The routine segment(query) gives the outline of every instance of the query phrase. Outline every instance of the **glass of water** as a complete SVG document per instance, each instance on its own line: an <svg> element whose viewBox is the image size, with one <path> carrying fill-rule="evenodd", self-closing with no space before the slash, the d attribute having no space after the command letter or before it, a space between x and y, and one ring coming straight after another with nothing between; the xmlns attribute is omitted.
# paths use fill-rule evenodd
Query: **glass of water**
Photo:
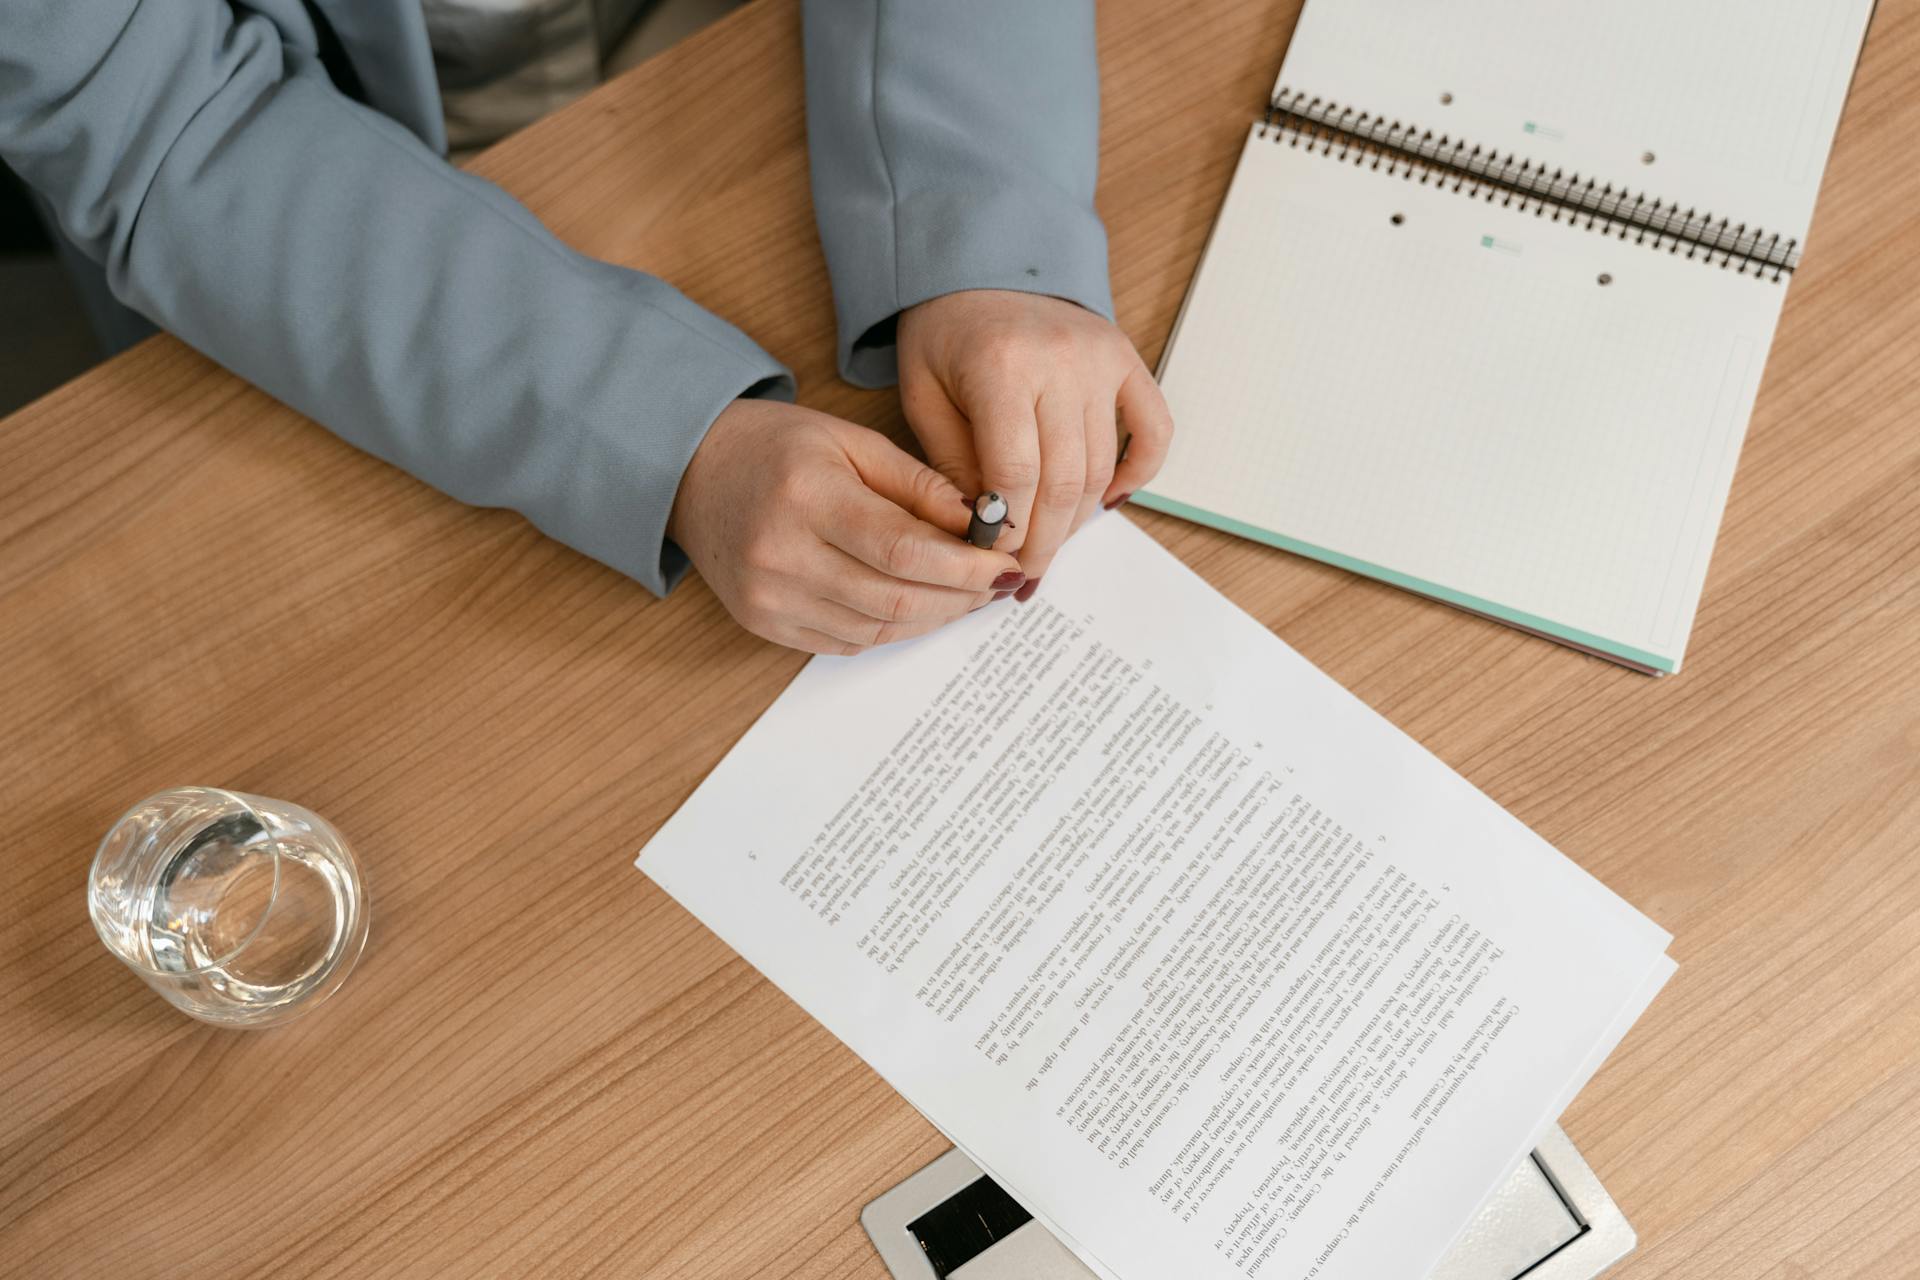
<svg viewBox="0 0 1920 1280"><path fill-rule="evenodd" d="M368 931L368 906L360 875L347 844L330 824L304 808L289 803L215 788L187 787L162 792L141 802L116 822L99 847L89 878L89 910L97 932L113 953L183 1011L207 1022L230 1027L259 1027L286 1021L318 1004L342 984L362 951Z"/></svg>

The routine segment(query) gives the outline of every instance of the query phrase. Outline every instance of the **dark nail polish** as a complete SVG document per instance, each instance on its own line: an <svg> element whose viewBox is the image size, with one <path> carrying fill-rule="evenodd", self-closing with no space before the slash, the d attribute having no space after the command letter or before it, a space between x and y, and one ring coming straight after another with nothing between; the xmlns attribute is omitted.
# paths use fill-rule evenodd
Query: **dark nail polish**
<svg viewBox="0 0 1920 1280"><path fill-rule="evenodd" d="M1111 510L1128 502L1133 495L1130 491L1119 495L1104 505L1106 510Z"/></svg>
<svg viewBox="0 0 1920 1280"><path fill-rule="evenodd" d="M1040 578L1034 578L1026 581L1015 593L1015 601L1024 603L1030 600L1040 584Z"/></svg>
<svg viewBox="0 0 1920 1280"><path fill-rule="evenodd" d="M1016 570L1009 570L999 575L991 584L991 590L998 591L1010 591L1020 587L1026 580L1023 572Z"/></svg>
<svg viewBox="0 0 1920 1280"><path fill-rule="evenodd" d="M992 593L989 603L996 603L1001 601L1015 593L1011 590L1000 590Z"/></svg>

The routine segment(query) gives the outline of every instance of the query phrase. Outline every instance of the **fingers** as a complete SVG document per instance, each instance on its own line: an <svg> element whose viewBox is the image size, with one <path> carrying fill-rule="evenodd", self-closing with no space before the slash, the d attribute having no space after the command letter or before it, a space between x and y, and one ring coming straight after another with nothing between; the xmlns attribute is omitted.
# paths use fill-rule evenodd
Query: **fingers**
<svg viewBox="0 0 1920 1280"><path fill-rule="evenodd" d="M760 617L762 625L749 627L774 642L816 653L846 655L928 634L999 598L995 595L957 591L888 579L829 545L815 544L816 559L803 574L785 579Z"/></svg>
<svg viewBox="0 0 1920 1280"><path fill-rule="evenodd" d="M1036 408L1041 467L1029 519L1030 526L1020 552L1020 564L1030 583L1040 580L1057 551L1073 529L1077 512L1085 493L1087 470L1086 422L1083 402L1077 391L1051 388L1041 393Z"/></svg>
<svg viewBox="0 0 1920 1280"><path fill-rule="evenodd" d="M802 626L795 626L785 635L767 637L777 643L806 652L829 656L856 656L879 644L893 643L938 629L940 624L923 624L922 629L911 634L890 635L871 643L865 643L815 628Z"/></svg>
<svg viewBox="0 0 1920 1280"><path fill-rule="evenodd" d="M982 491L980 467L971 424L952 402L938 379L925 375L914 376L903 370L901 389L901 402L908 424L925 453L927 464L947 480L960 495L971 498Z"/></svg>
<svg viewBox="0 0 1920 1280"><path fill-rule="evenodd" d="M978 605L992 600L993 596L964 596L968 603L957 615L949 615L944 607L928 608L925 601L895 610L907 616L896 618L878 617L823 593L820 579L810 576L790 578L774 589L769 607L741 619L749 629L776 643L818 654L852 655L873 647L919 637L946 626ZM841 557L843 553L816 543L817 555Z"/></svg>
<svg viewBox="0 0 1920 1280"><path fill-rule="evenodd" d="M987 592L971 591L905 580L889 576L837 548L823 545L819 552L830 561L824 571L829 576L821 594L877 623L931 623L935 625L962 617L993 597Z"/></svg>
<svg viewBox="0 0 1920 1280"><path fill-rule="evenodd" d="M946 508L927 511L929 519L920 519L888 497L851 476L829 496L817 530L827 543L891 579L927 584L979 594L1020 575L1020 564L1005 552L975 548L952 530L955 522L963 535L966 521L965 506L942 478L922 467L950 495ZM919 506L930 500L924 491L911 499ZM946 520L947 528L934 523L934 519Z"/></svg>
<svg viewBox="0 0 1920 1280"><path fill-rule="evenodd" d="M919 462L878 432L848 424L841 443L858 479L869 490L913 516L963 541L969 521L968 497L943 474ZM1000 552L1000 567L990 577L1018 566L1011 556Z"/></svg>
<svg viewBox="0 0 1920 1280"><path fill-rule="evenodd" d="M832 601L820 600L806 619L806 625L859 650L911 639L936 630L952 620L944 618L897 621L880 620Z"/></svg>
<svg viewBox="0 0 1920 1280"><path fill-rule="evenodd" d="M1114 506L1150 481L1158 472L1166 459L1173 431L1171 415L1159 388L1144 364L1137 361L1119 389L1117 399L1121 419L1129 436L1124 458L1118 464L1103 499L1103 505Z"/></svg>
<svg viewBox="0 0 1920 1280"><path fill-rule="evenodd" d="M1013 384L999 390L990 401L968 405L978 449L981 478L980 492L998 492L1008 504L1008 525L998 544L1011 552L1024 552L1031 543L1033 511L1042 470L1042 449L1037 426L1037 410L1033 390L1022 384Z"/></svg>
<svg viewBox="0 0 1920 1280"><path fill-rule="evenodd" d="M855 643L809 627L796 626L786 633L767 637L775 642L806 652L829 656L852 656L861 652L863 647Z"/></svg>
<svg viewBox="0 0 1920 1280"><path fill-rule="evenodd" d="M933 632L950 623L950 617L897 621L882 620L833 601L816 598L809 602L802 613L794 615L780 633L767 635L778 643L816 653L844 656L856 654L871 648L916 638Z"/></svg>
<svg viewBox="0 0 1920 1280"><path fill-rule="evenodd" d="M1086 472L1082 495L1074 517L1073 530L1077 531L1105 500L1115 470L1118 441L1115 405L1111 396L1089 398L1085 408Z"/></svg>

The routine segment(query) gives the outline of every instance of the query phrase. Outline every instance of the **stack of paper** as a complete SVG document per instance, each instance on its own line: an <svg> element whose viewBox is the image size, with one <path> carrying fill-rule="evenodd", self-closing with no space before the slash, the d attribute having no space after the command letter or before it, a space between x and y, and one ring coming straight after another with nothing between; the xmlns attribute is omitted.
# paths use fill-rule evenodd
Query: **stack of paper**
<svg viewBox="0 0 1920 1280"><path fill-rule="evenodd" d="M1613 1048L1671 974L1669 936L1246 616L1125 519L1099 518L1070 543L1030 604L993 606L927 639L849 659L815 659L646 848L639 866L876 1069L1094 1269L1110 1277L1424 1276Z"/></svg>

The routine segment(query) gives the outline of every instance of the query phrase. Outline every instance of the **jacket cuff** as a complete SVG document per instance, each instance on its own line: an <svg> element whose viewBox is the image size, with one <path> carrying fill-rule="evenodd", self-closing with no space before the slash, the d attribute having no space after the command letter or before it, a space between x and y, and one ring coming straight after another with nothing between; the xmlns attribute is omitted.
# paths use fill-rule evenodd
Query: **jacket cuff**
<svg viewBox="0 0 1920 1280"><path fill-rule="evenodd" d="M999 289L1060 297L1112 321L1114 314L1109 281L1105 230L1097 214L1066 192L1043 187L1010 185L985 191L932 190L905 197L894 209L895 270L890 278L878 272L843 271L836 294L840 371L847 381L861 387L887 387L898 380L895 328L899 313L920 302L962 290Z"/></svg>
<svg viewBox="0 0 1920 1280"><path fill-rule="evenodd" d="M664 595L688 572L689 558L666 536L669 517L684 472L719 413L742 396L793 401L796 387L791 373L743 334L660 282L645 278L646 310L666 315L647 316L645 356L609 373L608 382L628 384L609 388L601 403L626 406L630 412L598 415L581 437L567 483L536 509L522 509L536 527L635 580L657 595Z"/></svg>

